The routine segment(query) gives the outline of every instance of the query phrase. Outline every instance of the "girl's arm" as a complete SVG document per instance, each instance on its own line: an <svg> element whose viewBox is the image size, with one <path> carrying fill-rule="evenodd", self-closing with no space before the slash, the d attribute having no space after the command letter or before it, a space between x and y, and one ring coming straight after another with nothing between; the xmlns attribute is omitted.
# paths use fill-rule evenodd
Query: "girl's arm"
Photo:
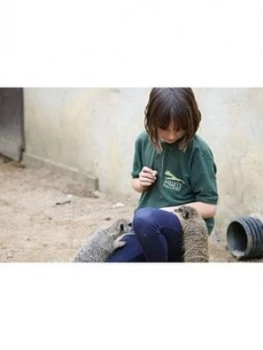
<svg viewBox="0 0 263 350"><path fill-rule="evenodd" d="M140 193L144 192L147 188L147 186L142 186L140 182L139 178L133 178L132 181L132 187L135 191Z"/></svg>

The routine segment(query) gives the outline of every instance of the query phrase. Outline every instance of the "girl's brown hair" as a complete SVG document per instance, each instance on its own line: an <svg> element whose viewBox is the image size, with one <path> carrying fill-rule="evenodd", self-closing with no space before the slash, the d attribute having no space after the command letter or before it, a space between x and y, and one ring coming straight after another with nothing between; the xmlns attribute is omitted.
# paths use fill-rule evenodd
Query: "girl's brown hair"
<svg viewBox="0 0 263 350"><path fill-rule="evenodd" d="M193 92L191 88L153 88L150 93L149 100L145 110L145 128L152 142L156 149L162 150L160 142L158 138L158 128L167 129L172 120L177 130L184 129L186 134L179 140L179 148L185 150L197 131L201 120L201 115Z"/></svg>

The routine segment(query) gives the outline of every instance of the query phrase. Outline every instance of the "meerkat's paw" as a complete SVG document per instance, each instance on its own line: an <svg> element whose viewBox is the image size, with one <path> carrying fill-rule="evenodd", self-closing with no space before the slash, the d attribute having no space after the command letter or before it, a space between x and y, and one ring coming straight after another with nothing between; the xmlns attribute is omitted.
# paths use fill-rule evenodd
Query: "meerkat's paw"
<svg viewBox="0 0 263 350"><path fill-rule="evenodd" d="M122 239L124 235L121 235L121 236L117 238L114 242L114 249L117 249L123 247L126 243L125 241L121 241L121 239Z"/></svg>

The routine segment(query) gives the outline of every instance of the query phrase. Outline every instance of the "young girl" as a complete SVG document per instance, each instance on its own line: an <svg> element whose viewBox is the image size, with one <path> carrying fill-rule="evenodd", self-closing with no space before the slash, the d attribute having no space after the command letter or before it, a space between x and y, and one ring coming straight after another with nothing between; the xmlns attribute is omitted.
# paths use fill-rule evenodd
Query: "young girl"
<svg viewBox="0 0 263 350"><path fill-rule="evenodd" d="M201 120L201 115L192 88L153 88L150 93L149 99L145 112L145 131L140 134L135 143L135 150L132 174L132 188L141 194L138 205L134 215L132 232L123 238L126 242L125 246L115 251L109 258L108 262L126 262L145 261L152 262L183 261L182 240L182 230L178 217L172 212L175 207L182 205L187 205L197 209L205 221L210 235L214 225L214 218L218 197L216 179L216 167L212 153L208 145L196 134Z"/></svg>

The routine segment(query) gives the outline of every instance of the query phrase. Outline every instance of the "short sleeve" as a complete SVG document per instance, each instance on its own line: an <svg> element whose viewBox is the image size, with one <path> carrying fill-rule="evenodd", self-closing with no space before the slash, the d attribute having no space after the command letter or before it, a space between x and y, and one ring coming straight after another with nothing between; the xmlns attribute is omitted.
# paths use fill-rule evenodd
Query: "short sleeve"
<svg viewBox="0 0 263 350"><path fill-rule="evenodd" d="M133 164L132 173L131 171L132 178L138 178L139 176L139 174L143 166L142 155L142 141L140 137L138 137L135 142L134 153Z"/></svg>
<svg viewBox="0 0 263 350"><path fill-rule="evenodd" d="M205 151L200 149L197 149L193 157L191 171L191 183L193 192L195 196L195 200L205 203L212 204L217 204L218 200L217 182L216 177L217 170L213 155L210 149Z"/></svg>

